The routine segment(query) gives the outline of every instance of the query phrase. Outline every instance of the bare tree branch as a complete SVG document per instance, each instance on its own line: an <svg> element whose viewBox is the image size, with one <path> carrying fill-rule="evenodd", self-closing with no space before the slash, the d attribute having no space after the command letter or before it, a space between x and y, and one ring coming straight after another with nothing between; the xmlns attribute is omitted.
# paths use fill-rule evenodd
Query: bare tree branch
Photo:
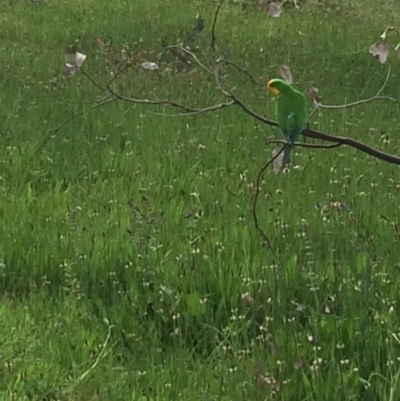
<svg viewBox="0 0 400 401"><path fill-rule="evenodd" d="M320 107L319 108L320 104L320 103L315 106L314 107L310 114L309 115L307 122L307 124L308 126L314 114Z"/></svg>
<svg viewBox="0 0 400 401"><path fill-rule="evenodd" d="M350 103L339 105L326 105L322 104L317 107L317 108L324 109L340 109L352 107L371 102L377 100L386 100L396 102L398 102L398 100L392 97L388 96L378 96L376 95L372 97L367 99L361 99L361 100Z"/></svg>
<svg viewBox="0 0 400 401"><path fill-rule="evenodd" d="M303 133L304 136L311 138L318 139L330 142L339 143L342 145L347 145L351 147L355 148L369 155L392 164L400 165L400 157L395 155L390 154L369 146L361 142L349 137L344 137L340 136L330 135L307 128Z"/></svg>
<svg viewBox="0 0 400 401"><path fill-rule="evenodd" d="M123 67L118 71L114 74L110 81L106 84L106 87L109 91L109 89L112 84L122 73L126 71L134 65L133 62L126 62L125 66Z"/></svg>
<svg viewBox="0 0 400 401"><path fill-rule="evenodd" d="M266 86L256 81L250 73L245 69L244 69L233 62L229 60L222 58L220 58L216 60L216 64L223 63L233 66L236 70L247 75L254 84L259 86L263 87Z"/></svg>
<svg viewBox="0 0 400 401"><path fill-rule="evenodd" d="M349 137L336 136L313 130L307 127L303 133L303 136L342 145L346 145L354 148L379 159L393 164L400 165L400 157L395 155L390 154L369 146L361 142ZM191 57L197 65L214 77L218 88L222 94L232 100L222 107L229 107L233 105L237 105L246 113L257 120L265 124L272 126L278 126L277 122L262 115L257 113L248 106L237 96L223 87L218 72L213 70L205 65L189 50L180 46L168 46L180 49ZM210 106L203 109L188 107L173 101L165 100L153 100L128 98L117 93L110 87L110 83L122 72L120 70L113 78L107 86L108 90L118 99L141 104L151 104L155 105L164 104L179 108L185 111L182 115L192 115L220 109L219 105ZM390 75L390 70L384 83L375 96L379 96L383 89L386 85ZM368 101L375 100L369 97ZM353 104L351 104L346 107L352 107Z"/></svg>
<svg viewBox="0 0 400 401"><path fill-rule="evenodd" d="M237 105L246 113L257 120L265 124L272 126L278 126L277 122L262 115L257 113L248 106L238 97L230 91L224 88L221 82L218 71L214 71L199 60L195 54L186 48L179 46L169 46L169 48L177 48L189 55L198 66L214 77L218 88L222 94L232 100L226 103L221 103L203 108L189 107L173 101L167 100L155 100L128 98L117 93L111 88L111 83L126 69L130 67L128 64L125 68L117 73L108 84L107 88L113 96L121 100L140 104L159 105L163 104L178 108L185 112L177 114L177 116L189 116L214 111L235 105ZM336 144L332 147L347 145L379 159L393 164L400 165L400 157L395 155L390 154L369 146L352 138L332 135L317 131L307 127L303 133L303 136L330 142ZM380 94L386 85L390 75L389 71L382 86L374 97L348 104L346 107L352 107L359 104L382 98ZM235 63L224 60L225 63L235 66ZM345 105L339 105L335 107L344 106Z"/></svg>
<svg viewBox="0 0 400 401"><path fill-rule="evenodd" d="M106 88L102 86L95 81L87 74L83 68L82 66L80 69L80 71L92 84L94 86L101 90L105 90Z"/></svg>
<svg viewBox="0 0 400 401"><path fill-rule="evenodd" d="M198 108L186 106L176 102L169 100L157 100L141 99L126 97L117 93L110 87L107 88L113 96L118 99L124 101L138 104L157 105L165 105L181 109L185 111L185 113L176 114L179 116L186 116L205 113L222 109L230 106L235 103L232 101L224 103L221 103L203 108Z"/></svg>
<svg viewBox="0 0 400 401"><path fill-rule="evenodd" d="M208 107L202 108L197 108L199 109L194 108L192 110L194 111L188 111L183 113L171 114L166 114L153 112L151 113L156 115L170 117L192 116L205 113L219 110L232 106L234 103L233 99L232 101L227 102L223 103L219 103Z"/></svg>
<svg viewBox="0 0 400 401"><path fill-rule="evenodd" d="M183 113L178 113L171 116L190 116L219 110L233 105L234 101L225 102L202 108L192 107L186 106L171 100L163 99L165 100L155 100L132 98L121 95L112 89L111 85L121 74L132 66L132 64L128 64L116 73L106 86L106 89L117 99L137 104L158 105L165 105L178 108L184 111ZM214 76L214 72L208 67L201 63L193 53L184 47L177 45L166 46L166 49L177 49L191 56L199 66L210 74ZM169 114L160 114L162 115L169 116Z"/></svg>
<svg viewBox="0 0 400 401"><path fill-rule="evenodd" d="M86 113L90 111L103 106L109 103L113 102L117 100L116 98L109 98L100 101L92 106L85 109L72 115L71 117L67 119L57 127L53 129L43 137L42 142L38 147L28 159L26 164L30 162L44 147L53 136L64 127L77 118Z"/></svg>
<svg viewBox="0 0 400 401"><path fill-rule="evenodd" d="M210 74L210 75L215 77L215 74L213 70L202 63L194 53L187 48L179 45L171 45L164 48L169 49L177 49L184 52L185 53L191 57L192 57L196 64L202 68L204 70Z"/></svg>
<svg viewBox="0 0 400 401"><path fill-rule="evenodd" d="M347 145L357 149L372 156L382 160L393 164L400 165L400 157L379 150L375 148L369 146L352 138L332 135L306 128L307 129L303 132L303 136L315 139L323 140L329 142L338 143L341 145ZM229 96L248 114L258 120L266 124L273 126L278 126L277 122L269 119L253 111L238 98L232 94Z"/></svg>
<svg viewBox="0 0 400 401"><path fill-rule="evenodd" d="M191 116L216 111L236 105L240 107L245 113L264 124L272 126L278 126L277 122L257 113L233 93L233 89L228 90L222 81L220 70L222 64L232 66L238 71L247 75L253 83L259 86L264 86L255 80L249 72L230 61L222 58L216 60L213 68L209 67L203 62L187 47L177 45L164 48L179 50L180 54L185 54L191 58L195 64L213 77L220 92L229 100L202 108L188 106L168 99L158 100L131 98L117 93L112 87L113 82L125 71L133 65L128 62L121 70L116 73L104 88L93 80L89 75L82 71L92 84L102 90L106 89L112 97L108 98L103 98L90 107L77 113L46 135L42 144L31 156L30 160L41 150L52 136L71 121L83 114L91 110L102 106L113 101L120 100L138 104L169 106L183 111L175 114L160 114L166 116ZM295 146L307 148L330 149L347 145L382 160L393 164L400 165L400 157L389 154L369 146L352 138L326 134L313 130L309 126L303 131L303 136L328 142L332 144L314 144L294 143ZM255 191L252 206L252 211L255 227L264 242L272 252L275 252L267 235L260 226L257 214L257 203L260 192L260 185L263 173L285 149L286 142L282 140L272 140L267 144L278 143L283 145L265 164L259 171L257 175ZM338 109L356 106L377 100L383 100L398 101L393 98L381 95L388 82L390 75L390 68L383 84L373 97L342 105L324 105L320 104L312 111L311 116L318 108L333 109ZM215 51L215 27L219 11L224 0L220 0L215 13L210 47Z"/></svg>
<svg viewBox="0 0 400 401"><path fill-rule="evenodd" d="M295 142L292 146L299 147L307 148L324 149L331 149L339 147L343 145L342 143L334 143L329 145L319 144L310 144ZM266 143L267 145L272 144L280 144L284 145L287 141L274 139L272 140L268 140Z"/></svg>
<svg viewBox="0 0 400 401"><path fill-rule="evenodd" d="M400 157L379 150L369 146L352 138L332 135L310 129L308 126L303 133L303 136L307 137L350 146L379 159L393 164L400 165ZM235 103L244 111L251 116L259 121L271 126L279 126L276 121L269 119L257 113L248 107L245 103L232 93L231 93L220 87L220 90L228 97L235 101Z"/></svg>
<svg viewBox="0 0 400 401"><path fill-rule="evenodd" d="M213 23L212 27L211 36L210 48L215 52L216 35L215 34L216 25L219 13L224 1L225 0L220 0L218 5L215 11Z"/></svg>
<svg viewBox="0 0 400 401"><path fill-rule="evenodd" d="M108 94L96 100L88 101L81 101L73 100L65 98L60 97L56 95L49 95L53 98L66 103L77 104L89 104L94 105L92 104L100 103L107 99L110 99L110 95Z"/></svg>
<svg viewBox="0 0 400 401"><path fill-rule="evenodd" d="M160 100L155 100L132 98L121 95L112 88L112 83L127 69L133 64L128 64L113 76L105 87L113 97L99 102L90 108L74 115L54 130L49 133L41 147L33 154L32 158L47 142L50 137L76 117L92 109L114 100L121 100L137 104L156 105L166 105L183 111L175 114L166 114L170 116L189 116L216 111L235 105L239 106L246 114L263 123L272 126L278 126L277 122L257 113L230 90L223 85L220 68L222 64L233 67L239 72L247 75L253 83L259 86L264 86L257 82L249 72L230 61L223 58L216 59L213 69L201 61L189 48L182 45L164 47L170 50L177 50L180 55L184 54L190 57L194 63L214 78L217 88L229 101L201 108L195 107L190 107L168 99ZM352 138L331 135L313 130L309 126L303 131L303 136L330 142L332 144L312 144L294 143L295 146L307 148L317 148L330 149L346 145L353 147L363 152L390 163L400 165L400 157L380 151ZM260 187L263 174L274 161L285 150L286 142L282 140L272 140L267 144L276 143L282 144L280 150L273 155L258 172L256 180L255 191L252 206L252 213L255 227L262 240L274 254L274 250L267 235L261 227L257 216L257 204L261 188ZM310 118L319 108L332 109L339 109L351 107L377 100L385 100L396 101L396 99L381 95L390 77L390 67L383 85L373 97L342 105L326 105L320 104L312 111ZM212 30L210 47L214 52L216 43L215 28L219 12L224 0L220 0L215 12ZM90 82L99 89L104 89L99 85L84 72L83 72Z"/></svg>
<svg viewBox="0 0 400 401"><path fill-rule="evenodd" d="M381 96L381 94L387 85L389 79L391 74L391 70L390 66L389 66L387 74L384 81L382 85L375 95L369 98L363 99L353 102L345 104L337 105L325 105L321 103L321 104L317 105L315 109L340 109L352 107L371 102L377 100L387 100L395 102L398 102L398 100L392 97L388 96Z"/></svg>
<svg viewBox="0 0 400 401"><path fill-rule="evenodd" d="M252 205L252 211L254 223L256 229L259 233L261 237L268 246L274 254L274 250L268 237L264 231L261 227L259 223L257 212L257 206L258 198L260 193L260 189L261 179L263 174L266 170L280 154L284 151L286 142L277 153L268 160L262 168L258 172L256 181L254 198Z"/></svg>

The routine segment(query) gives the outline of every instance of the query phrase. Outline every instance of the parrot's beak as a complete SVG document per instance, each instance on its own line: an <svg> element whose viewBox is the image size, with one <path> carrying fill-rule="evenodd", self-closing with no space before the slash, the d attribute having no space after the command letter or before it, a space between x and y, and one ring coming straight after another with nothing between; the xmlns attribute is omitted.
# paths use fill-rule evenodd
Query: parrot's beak
<svg viewBox="0 0 400 401"><path fill-rule="evenodd" d="M267 83L267 89L275 95L278 95L280 92L277 88L273 86L273 80L269 80Z"/></svg>

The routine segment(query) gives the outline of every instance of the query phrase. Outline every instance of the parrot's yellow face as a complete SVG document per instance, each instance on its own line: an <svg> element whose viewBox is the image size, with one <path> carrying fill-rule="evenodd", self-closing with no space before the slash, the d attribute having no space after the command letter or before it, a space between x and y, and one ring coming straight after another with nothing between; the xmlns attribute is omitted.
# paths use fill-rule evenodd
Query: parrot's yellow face
<svg viewBox="0 0 400 401"><path fill-rule="evenodd" d="M276 80L272 79L267 82L267 89L272 93L275 95L278 95L280 92L278 88L274 85Z"/></svg>

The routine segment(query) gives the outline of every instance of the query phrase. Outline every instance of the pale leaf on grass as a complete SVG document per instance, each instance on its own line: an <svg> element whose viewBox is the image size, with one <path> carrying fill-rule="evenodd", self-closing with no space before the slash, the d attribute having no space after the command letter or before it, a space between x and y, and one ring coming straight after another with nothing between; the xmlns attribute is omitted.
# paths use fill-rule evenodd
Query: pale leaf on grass
<svg viewBox="0 0 400 401"><path fill-rule="evenodd" d="M387 38L389 33L395 30L395 28L396 27L390 26L385 29L385 30L380 36L381 39L384 40Z"/></svg>
<svg viewBox="0 0 400 401"><path fill-rule="evenodd" d="M398 43L395 48L395 52L396 51L398 55L398 59L400 59L400 43Z"/></svg>
<svg viewBox="0 0 400 401"><path fill-rule="evenodd" d="M293 80L290 68L286 65L280 65L277 71L279 76L290 84L292 84Z"/></svg>
<svg viewBox="0 0 400 401"><path fill-rule="evenodd" d="M390 51L390 47L389 46L386 42L382 41L379 41L371 45L368 52L378 59L381 64L385 63L387 60Z"/></svg>
<svg viewBox="0 0 400 401"><path fill-rule="evenodd" d="M141 67L145 70L154 71L159 69L159 67L156 63L147 61L143 63L142 62Z"/></svg>
<svg viewBox="0 0 400 401"><path fill-rule="evenodd" d="M76 74L78 67L73 63L65 63L64 66L63 70L63 74L66 76L72 76Z"/></svg>
<svg viewBox="0 0 400 401"><path fill-rule="evenodd" d="M269 15L272 17L279 17L282 11L282 10L281 6L274 2L271 2L268 8Z"/></svg>
<svg viewBox="0 0 400 401"><path fill-rule="evenodd" d="M83 64L87 56L79 52L76 52L75 55L75 63L78 68L80 68Z"/></svg>
<svg viewBox="0 0 400 401"><path fill-rule="evenodd" d="M87 56L79 52L75 52L75 60L72 62L67 62L64 64L63 73L65 76L69 76L70 77L76 75L76 74L78 70L83 64Z"/></svg>
<svg viewBox="0 0 400 401"><path fill-rule="evenodd" d="M254 300L250 293L247 292L247 293L242 294L241 299L242 299L242 303L248 308L249 308L254 304Z"/></svg>
<svg viewBox="0 0 400 401"><path fill-rule="evenodd" d="M279 155L279 156L274 159L274 170L275 174L277 174L282 170L283 160L283 154L284 156L283 150ZM275 157L277 154L281 149L282 148L275 148L272 152L272 157Z"/></svg>
<svg viewBox="0 0 400 401"><path fill-rule="evenodd" d="M319 89L313 86L309 88L308 92L308 96L313 103L314 107L316 107L320 105L322 100L322 98L319 94Z"/></svg>

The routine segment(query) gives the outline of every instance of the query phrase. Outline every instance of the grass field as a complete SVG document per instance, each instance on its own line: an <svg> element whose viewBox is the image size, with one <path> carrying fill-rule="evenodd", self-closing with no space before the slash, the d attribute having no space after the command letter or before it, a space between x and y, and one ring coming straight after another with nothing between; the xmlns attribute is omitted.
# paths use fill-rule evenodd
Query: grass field
<svg viewBox="0 0 400 401"><path fill-rule="evenodd" d="M227 401L248 400L322 401L326 400L395 401L400 399L400 260L399 203L400 181L399 168L347 147L329 150L297 148L291 158L297 167L286 174L274 174L272 167L264 174L258 206L259 223L271 238L276 254L263 246L253 223L251 202L257 173L272 154L265 139L282 138L279 130L256 121L234 106L218 112L187 117L161 115L179 112L175 109L116 101L84 113L53 132L73 115L89 107L107 92L93 85L80 70L71 80L61 74L67 52L79 51L87 55L83 69L98 85L105 85L125 57L180 42L191 29L197 13L206 20L202 36L195 41L208 61L223 55L250 71L259 82L276 75L277 64L288 64L301 91L317 85L326 104L341 104L374 95L384 81L389 64L392 72L384 94L400 99L400 64L394 51L383 66L367 51L389 24L400 29L400 4L395 0L379 3L372 0L309 2L299 10L287 7L278 19L244 1L225 1L218 20L216 57L209 49L211 27L216 1L191 1L103 0L21 1L0 2L1 63L0 98L0 287L1 291L0 400L122 401L137 400ZM158 61L153 53L148 60L161 64L159 72L143 71L136 65L116 80L114 88L129 98L168 99L194 107L204 107L226 100L200 69L176 71L179 66L171 54ZM399 104L379 101L357 107L316 112L311 126L328 133L349 136L393 154L399 153ZM238 95L256 111L273 119L273 103L265 88L254 86L246 76L228 68L226 79ZM389 41L394 46L400 39L395 32Z"/></svg>

